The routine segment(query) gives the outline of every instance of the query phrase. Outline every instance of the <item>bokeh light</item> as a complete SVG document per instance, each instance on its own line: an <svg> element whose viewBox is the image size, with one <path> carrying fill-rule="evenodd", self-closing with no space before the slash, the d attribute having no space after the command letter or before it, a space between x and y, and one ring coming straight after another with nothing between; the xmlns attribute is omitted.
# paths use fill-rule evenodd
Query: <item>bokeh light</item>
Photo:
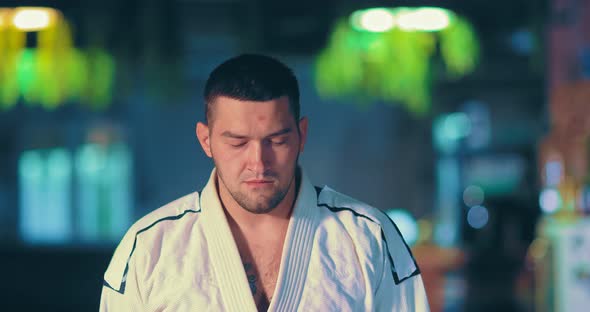
<svg viewBox="0 0 590 312"><path fill-rule="evenodd" d="M45 29L50 27L55 21L55 17L56 11L52 9L48 8L36 7L23 7L15 9L15 10L12 22L14 26L18 29L22 31L37 31Z"/></svg>
<svg viewBox="0 0 590 312"><path fill-rule="evenodd" d="M479 229L483 228L488 222L489 218L489 213L487 208L483 206L474 206L469 209L467 216L467 221L468 223L472 228Z"/></svg>
<svg viewBox="0 0 590 312"><path fill-rule="evenodd" d="M461 112L453 113L445 117L442 127L443 135L448 138L452 140L456 140L465 137L469 135L471 130L471 122L469 118L466 114Z"/></svg>
<svg viewBox="0 0 590 312"><path fill-rule="evenodd" d="M463 199L466 206L470 207L480 205L483 203L484 199L484 192L482 188L476 185L470 185L464 190L463 195Z"/></svg>
<svg viewBox="0 0 590 312"><path fill-rule="evenodd" d="M447 10L439 8L430 8L426 7L424 8L420 8L413 10L402 10L396 15L397 19L397 24L402 30L411 31L439 31L448 27L450 23L450 12Z"/></svg>
<svg viewBox="0 0 590 312"><path fill-rule="evenodd" d="M539 202L541 209L544 213L551 214L557 211L561 207L562 203L562 199L560 193L555 189L544 189L541 193L539 197Z"/></svg>
<svg viewBox="0 0 590 312"><path fill-rule="evenodd" d="M417 241L419 237L419 230L417 221L405 210L397 209L393 209L386 212L389 217L392 219L399 229L405 240L408 245L414 245Z"/></svg>
<svg viewBox="0 0 590 312"><path fill-rule="evenodd" d="M355 19L358 18L358 23L361 29L372 32L384 32L389 30L395 26L395 20L393 15L390 10L385 9L381 8L376 8L364 11L359 14L355 15Z"/></svg>
<svg viewBox="0 0 590 312"><path fill-rule="evenodd" d="M560 182L562 177L563 167L562 163L557 160L553 160L548 162L545 165L545 182L548 186L553 187L557 186Z"/></svg>
<svg viewBox="0 0 590 312"><path fill-rule="evenodd" d="M373 100L383 100L387 103L404 105L409 111L417 116L424 116L429 112L431 103L430 83L432 78L431 58L436 55L441 56L450 77L459 78L472 72L475 68L479 53L479 44L473 28L469 22L449 11L437 8L399 8L373 8L356 11L349 16L339 19L331 33L327 47L318 54L315 66L315 83L320 95L324 97L351 97L357 99L358 104L366 104ZM439 47L442 53L436 53Z"/></svg>

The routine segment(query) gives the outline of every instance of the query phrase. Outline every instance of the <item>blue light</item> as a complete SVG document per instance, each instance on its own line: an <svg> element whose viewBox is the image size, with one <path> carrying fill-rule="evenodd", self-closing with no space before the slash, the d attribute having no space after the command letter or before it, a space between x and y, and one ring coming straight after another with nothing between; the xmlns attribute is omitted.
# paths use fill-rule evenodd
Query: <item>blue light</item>
<svg viewBox="0 0 590 312"><path fill-rule="evenodd" d="M434 240L437 245L444 247L452 247L456 245L458 240L457 226L453 223L439 223L435 226L434 235Z"/></svg>
<svg viewBox="0 0 590 312"><path fill-rule="evenodd" d="M466 113L460 112L440 116L433 122L433 135L435 143L439 150L445 153L449 154L456 150L458 146L458 140L469 136L471 132L471 121Z"/></svg>
<svg viewBox="0 0 590 312"><path fill-rule="evenodd" d="M562 203L562 199L560 193L555 189L546 189L541 192L539 199L539 203L541 208L544 213L551 214L557 211L561 207Z"/></svg>
<svg viewBox="0 0 590 312"><path fill-rule="evenodd" d="M94 241L98 240L99 234L98 218L99 212L99 203L100 173L101 168L104 166L104 161L98 145L87 144L79 148L76 154L76 166L78 202L78 223L80 227L80 238L84 241Z"/></svg>
<svg viewBox="0 0 590 312"><path fill-rule="evenodd" d="M80 235L82 240L92 242L106 240L116 241L120 239L124 232L130 224L132 200L132 163L130 153L126 145L121 143L107 145L87 144L80 147L77 153L76 160L76 174L78 178L78 196Z"/></svg>
<svg viewBox="0 0 590 312"><path fill-rule="evenodd" d="M534 39L532 34L530 31L523 29L514 32L510 37L510 43L513 50L517 53L523 55L530 55L533 50L534 46Z"/></svg>
<svg viewBox="0 0 590 312"><path fill-rule="evenodd" d="M467 216L467 221L468 223L472 228L479 229L483 228L488 222L489 218L489 213L486 207L482 206L474 206L469 209Z"/></svg>
<svg viewBox="0 0 590 312"><path fill-rule="evenodd" d="M389 210L385 213L392 219L399 229L407 244L411 246L415 244L419 236L419 232L418 225L416 221L407 211L403 210L394 210Z"/></svg>
<svg viewBox="0 0 590 312"><path fill-rule="evenodd" d="M19 219L20 235L23 240L30 243L63 243L71 239L72 226L71 221L71 160L67 151L61 148L46 150L36 150L23 152L19 160L20 213Z"/></svg>
<svg viewBox="0 0 590 312"><path fill-rule="evenodd" d="M108 157L108 166L105 177L108 180L107 185L109 185L110 201L109 207L110 211L110 228L107 230L109 239L116 241L122 237L130 224L131 216L132 194L132 162L129 150L125 144L116 144L110 147L112 148Z"/></svg>
<svg viewBox="0 0 590 312"><path fill-rule="evenodd" d="M57 242L63 242L68 241L71 237L72 231L71 208L71 158L68 152L64 149L54 149L48 152L47 161L47 200L45 209L50 212L46 216L45 220L46 226L46 239Z"/></svg>
<svg viewBox="0 0 590 312"><path fill-rule="evenodd" d="M19 230L22 240L30 242L43 238L43 210L44 194L43 190L44 170L43 159L38 151L26 151L21 154L19 161L19 183L20 205Z"/></svg>
<svg viewBox="0 0 590 312"><path fill-rule="evenodd" d="M550 161L545 164L545 177L547 186L553 187L557 186L560 182L562 174L563 168L562 163L559 161L553 160L555 161Z"/></svg>

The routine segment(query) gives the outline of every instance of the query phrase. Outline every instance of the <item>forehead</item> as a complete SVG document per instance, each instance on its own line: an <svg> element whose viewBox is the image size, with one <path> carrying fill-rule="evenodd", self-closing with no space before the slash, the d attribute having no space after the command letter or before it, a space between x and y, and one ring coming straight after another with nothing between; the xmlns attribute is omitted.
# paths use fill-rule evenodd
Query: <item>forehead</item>
<svg viewBox="0 0 590 312"><path fill-rule="evenodd" d="M284 96L274 99L266 101L255 101L241 100L223 96L218 96L213 103L213 118L217 127L218 125L239 127L241 125L247 126L253 124L263 125L268 124L275 124L286 125L295 119L290 109L288 96Z"/></svg>

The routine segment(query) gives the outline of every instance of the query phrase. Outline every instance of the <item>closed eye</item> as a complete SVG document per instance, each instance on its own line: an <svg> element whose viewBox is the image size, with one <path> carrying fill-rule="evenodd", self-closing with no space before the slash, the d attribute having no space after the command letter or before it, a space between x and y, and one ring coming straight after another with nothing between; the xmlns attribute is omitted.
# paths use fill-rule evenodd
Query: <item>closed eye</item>
<svg viewBox="0 0 590 312"><path fill-rule="evenodd" d="M236 147L241 147L245 145L246 143L247 142L243 142L239 143L227 143L231 146L234 147L238 148Z"/></svg>
<svg viewBox="0 0 590 312"><path fill-rule="evenodd" d="M281 137L276 137L268 138L265 140L266 144L270 144L274 146L278 146L283 145L288 142L288 137L286 136L279 136Z"/></svg>

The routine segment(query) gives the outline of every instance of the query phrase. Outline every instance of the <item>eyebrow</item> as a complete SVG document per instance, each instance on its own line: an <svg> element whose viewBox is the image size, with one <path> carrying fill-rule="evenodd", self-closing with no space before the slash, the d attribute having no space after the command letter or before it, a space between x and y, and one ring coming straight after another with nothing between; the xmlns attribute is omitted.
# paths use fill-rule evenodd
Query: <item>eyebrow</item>
<svg viewBox="0 0 590 312"><path fill-rule="evenodd" d="M250 137L246 136L233 133L229 131L224 131L221 135L221 136L230 138L239 139L246 139ZM290 128L284 128L284 129L274 132L266 136L265 138L270 138L286 134L291 132L293 130Z"/></svg>

